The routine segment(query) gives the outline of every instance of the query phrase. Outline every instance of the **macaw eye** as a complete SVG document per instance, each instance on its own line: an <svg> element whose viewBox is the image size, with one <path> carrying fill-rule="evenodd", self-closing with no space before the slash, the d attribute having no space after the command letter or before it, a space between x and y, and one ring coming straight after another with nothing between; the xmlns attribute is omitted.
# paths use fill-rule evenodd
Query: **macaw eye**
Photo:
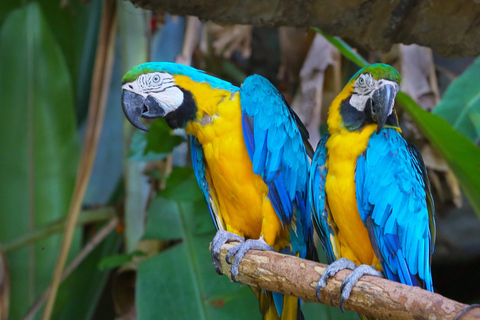
<svg viewBox="0 0 480 320"><path fill-rule="evenodd" d="M160 76L159 75L155 75L152 80L153 80L154 83L159 83L160 81Z"/></svg>
<svg viewBox="0 0 480 320"><path fill-rule="evenodd" d="M358 81L358 85L363 87L364 85L365 87L365 81L364 77L359 77Z"/></svg>

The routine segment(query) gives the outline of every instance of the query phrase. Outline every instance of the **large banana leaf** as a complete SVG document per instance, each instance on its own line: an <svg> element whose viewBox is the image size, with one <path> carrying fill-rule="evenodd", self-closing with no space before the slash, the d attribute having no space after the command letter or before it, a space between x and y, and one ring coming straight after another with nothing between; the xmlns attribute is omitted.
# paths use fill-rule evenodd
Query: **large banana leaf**
<svg viewBox="0 0 480 320"><path fill-rule="evenodd" d="M452 127L445 119L424 110L411 98L407 94L400 92L397 96L397 101L400 105L413 119L422 132L447 162L459 180L461 186L472 205L479 218L480 216L480 148L467 138ZM336 37L327 36L322 33L344 56L362 68L367 65L367 61L357 53L353 51L351 47L340 39ZM468 107L459 102L457 106L461 110ZM477 86L478 90L476 94L480 95L480 87ZM317 28L316 31L321 33Z"/></svg>
<svg viewBox="0 0 480 320"><path fill-rule="evenodd" d="M191 202L180 202L159 197L152 202L148 214L148 219L145 237L149 239L174 240L182 240L179 244L139 264L137 275L136 302L138 318L143 320L170 319L227 319L232 320L239 319L256 319L260 317L257 299L247 286L242 286L230 282L227 277L221 277L216 274L212 266L210 253L208 250L209 244L215 234L214 227L204 201L199 193L199 201ZM170 198L177 198L173 194L177 191L184 190L185 185L177 184L165 194Z"/></svg>
<svg viewBox="0 0 480 320"><path fill-rule="evenodd" d="M134 251L144 232L145 210L149 189L148 180L143 174L145 166L145 162L137 162L127 161L125 165L125 190L126 194L125 205L125 231L126 251L130 253ZM119 24L120 47L122 60L121 67L122 74L125 74L130 68L147 60L147 39L145 33L145 17L143 9L136 8L129 1L118 0L118 5L117 5ZM124 155L129 150L130 142L134 128L124 117ZM120 86L118 96L121 97ZM121 105L118 105L118 109L121 110Z"/></svg>
<svg viewBox="0 0 480 320"><path fill-rule="evenodd" d="M480 142L480 64L480 58L477 58L474 63L457 78L450 85L446 91L440 103L433 109L433 113L443 118L454 127L458 131L477 144Z"/></svg>
<svg viewBox="0 0 480 320"><path fill-rule="evenodd" d="M72 83L65 58L49 27L38 3L32 2L11 12L5 19L0 34L0 87L2 122L0 129L0 191L0 242L8 241L34 228L65 216L67 212L74 184L78 152L78 144L76 138ZM8 255L10 265L12 286L10 319L20 319L26 312L29 306L48 287L57 257L61 235L56 235ZM73 247L78 249L78 241Z"/></svg>

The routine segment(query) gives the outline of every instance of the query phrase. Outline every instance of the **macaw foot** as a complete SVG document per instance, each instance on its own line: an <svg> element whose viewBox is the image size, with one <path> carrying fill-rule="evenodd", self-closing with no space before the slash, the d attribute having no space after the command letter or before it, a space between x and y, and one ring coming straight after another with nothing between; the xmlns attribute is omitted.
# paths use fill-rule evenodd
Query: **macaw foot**
<svg viewBox="0 0 480 320"><path fill-rule="evenodd" d="M212 254L212 262L217 274L222 275L221 268L220 270L221 264L218 256L220 252L221 246L227 242L232 241L237 241L242 243L245 241L244 238L236 234L223 230L218 230L212 242L211 250Z"/></svg>
<svg viewBox="0 0 480 320"><path fill-rule="evenodd" d="M363 275L369 275L379 277L384 277L382 272L379 271L369 265L361 265L354 269L352 273L347 276L341 286L341 292L340 309L343 313L343 305L344 301L348 299L352 290L354 286Z"/></svg>
<svg viewBox="0 0 480 320"><path fill-rule="evenodd" d="M459 320L469 311L474 308L480 308L480 304L472 304L459 311L456 315L454 319L455 320Z"/></svg>
<svg viewBox="0 0 480 320"><path fill-rule="evenodd" d="M320 290L326 286L328 278L332 277L333 276L339 271L345 269L349 269L353 270L357 268L356 264L350 260L346 258L341 258L328 265L324 273L320 278L317 285L316 290L316 295L318 300L320 301Z"/></svg>
<svg viewBox="0 0 480 320"><path fill-rule="evenodd" d="M239 270L238 269L240 263L247 251L251 249L261 250L274 251L273 247L269 246L264 240L262 236L261 238L257 240L249 239L242 243L230 249L227 254L226 258L226 262L232 265L230 269L232 281L237 282L235 278L238 274ZM235 256L232 264L231 257Z"/></svg>

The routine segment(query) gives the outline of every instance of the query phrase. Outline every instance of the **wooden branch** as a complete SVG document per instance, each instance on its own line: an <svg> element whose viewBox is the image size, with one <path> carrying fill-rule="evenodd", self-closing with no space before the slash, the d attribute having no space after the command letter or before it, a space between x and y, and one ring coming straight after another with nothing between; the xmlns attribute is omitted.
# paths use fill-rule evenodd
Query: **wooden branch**
<svg viewBox="0 0 480 320"><path fill-rule="evenodd" d="M478 21L480 6L472 0L436 0L432 6L432 0L370 1L346 0L340 2L336 0L290 0L286 1L268 0L129 0L136 6L156 12L167 12L172 14L196 16L203 20L210 20L222 24L249 24L265 27L290 26L295 27L318 27L328 35L339 36L365 45L370 49L386 51L395 43L416 44L430 47L443 55L455 55L472 56L480 54L480 25Z"/></svg>
<svg viewBox="0 0 480 320"><path fill-rule="evenodd" d="M417 287L412 287L384 279L365 275L355 286L350 297L344 304L344 309L371 316L381 319L441 319L452 320L469 305L463 304ZM326 265L294 257L273 252L250 250L240 264L239 274L236 278L239 282L267 290L295 296L309 301L318 302L315 291L318 280L325 270ZM344 270L339 272L329 280L326 287L321 292L321 303L332 306L338 307L340 300L340 287L345 277L352 271ZM230 265L225 262L225 256L228 250L239 243L232 242L222 246L220 257L222 273L230 275L229 269ZM461 320L480 319L480 309L475 307L462 316Z"/></svg>

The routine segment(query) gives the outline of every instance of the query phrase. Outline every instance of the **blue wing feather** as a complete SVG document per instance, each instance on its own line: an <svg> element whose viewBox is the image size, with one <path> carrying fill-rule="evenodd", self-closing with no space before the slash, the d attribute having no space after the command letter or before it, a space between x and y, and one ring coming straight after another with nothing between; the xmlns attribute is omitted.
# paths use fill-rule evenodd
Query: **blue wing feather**
<svg viewBox="0 0 480 320"><path fill-rule="evenodd" d="M223 224L216 208L216 204L217 198L214 189L210 189L207 179L206 172L206 165L204 157L203 148L197 138L192 135L190 137L191 153L192 163L193 169L195 173L197 181L207 203L212 219L217 230L219 229L223 229Z"/></svg>
<svg viewBox="0 0 480 320"><path fill-rule="evenodd" d="M308 186L308 206L311 207L313 222L329 264L335 261L334 251L329 237L335 233L328 223L328 210L325 204L326 194L325 189L325 185L328 168L326 167L327 151L326 143L329 137L329 133L325 133L322 137L317 146L317 148L312 161Z"/></svg>
<svg viewBox="0 0 480 320"><path fill-rule="evenodd" d="M291 225L294 214L299 215L295 218L296 224L302 225L305 238L302 245L305 245L313 231L309 215L299 207L305 208L306 188L309 163L305 145L298 126L303 124L297 123L297 118L283 97L267 79L254 74L246 79L240 90L244 138L253 166L254 173L261 176L269 189L269 197L276 212L284 225L289 226ZM298 201L304 202L300 207ZM301 195L299 199L297 193Z"/></svg>
<svg viewBox="0 0 480 320"><path fill-rule="evenodd" d="M290 245L282 249L281 252L307 258L318 260L313 242L313 229L310 215L306 202L308 172L309 162L307 152L311 151L311 147L308 143L308 134L305 128L283 97L268 80L258 75L247 77L241 88L240 92L242 115L242 124L245 144L251 160L254 173L260 175L268 188L268 196L275 210L283 225L289 229L290 239ZM272 293L278 315L282 315L283 303L283 295L278 293Z"/></svg>
<svg viewBox="0 0 480 320"><path fill-rule="evenodd" d="M411 285L418 285L433 292L430 264L431 254L433 250L435 231L433 216L434 209L427 176L420 154L416 148L406 142L395 129L383 129L380 134L373 134L370 139L368 149L358 158L355 177L357 202L360 215L369 232L371 241L377 256L380 260L387 278Z"/></svg>

